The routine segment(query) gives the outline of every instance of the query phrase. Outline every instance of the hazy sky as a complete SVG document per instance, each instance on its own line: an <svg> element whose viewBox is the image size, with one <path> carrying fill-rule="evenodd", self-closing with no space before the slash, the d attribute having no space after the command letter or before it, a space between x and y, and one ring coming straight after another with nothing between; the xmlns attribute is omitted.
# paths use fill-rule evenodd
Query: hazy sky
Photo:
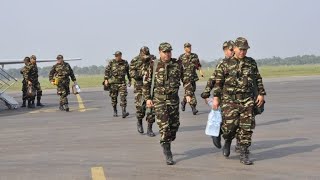
<svg viewBox="0 0 320 180"><path fill-rule="evenodd" d="M190 42L193 46L193 50L203 59L210 61L223 56L221 48L223 42L230 39L234 40L239 36L247 37L251 47L247 56L258 58L277 56L283 57L308 54L320 55L319 43L320 39L320 0L232 0L226 1L204 0L193 1L179 0L119 0L115 1L105 0L0 0L0 59L18 59L35 54L40 58L55 58L57 54L62 54L67 58L81 57L84 61L70 64L75 65L105 65L105 59L113 57L113 53L118 50L123 51L123 58L130 61L139 51L140 47L145 45L149 47L152 53L158 56L158 47L159 43L166 41L172 44L174 57L179 56L183 51L183 43Z"/></svg>

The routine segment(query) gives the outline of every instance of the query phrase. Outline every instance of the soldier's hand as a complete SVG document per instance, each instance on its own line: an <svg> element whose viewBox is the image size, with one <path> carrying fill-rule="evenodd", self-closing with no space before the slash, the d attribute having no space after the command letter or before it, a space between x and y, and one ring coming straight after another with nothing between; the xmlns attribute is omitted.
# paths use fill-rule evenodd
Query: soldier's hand
<svg viewBox="0 0 320 180"><path fill-rule="evenodd" d="M188 104L189 103L191 102L191 97L190 96L186 96L186 100Z"/></svg>
<svg viewBox="0 0 320 180"><path fill-rule="evenodd" d="M148 108L152 108L153 107L153 103L152 100L148 100L146 101L146 105Z"/></svg>
<svg viewBox="0 0 320 180"><path fill-rule="evenodd" d="M104 83L105 86L109 85L108 84L108 80L105 80Z"/></svg>
<svg viewBox="0 0 320 180"><path fill-rule="evenodd" d="M264 96L262 95L258 95L257 100L256 98L256 103L258 107L261 107L263 105L264 101Z"/></svg>
<svg viewBox="0 0 320 180"><path fill-rule="evenodd" d="M205 101L206 104L208 104L209 98L206 98Z"/></svg>
<svg viewBox="0 0 320 180"><path fill-rule="evenodd" d="M212 109L217 110L219 106L219 98L218 97L214 97L212 105Z"/></svg>
<svg viewBox="0 0 320 180"><path fill-rule="evenodd" d="M128 82L128 87L131 87L131 81Z"/></svg>
<svg viewBox="0 0 320 180"><path fill-rule="evenodd" d="M33 83L30 81L28 81L28 85L31 85Z"/></svg>
<svg viewBox="0 0 320 180"><path fill-rule="evenodd" d="M50 84L55 85L53 81L50 82L52 83Z"/></svg>

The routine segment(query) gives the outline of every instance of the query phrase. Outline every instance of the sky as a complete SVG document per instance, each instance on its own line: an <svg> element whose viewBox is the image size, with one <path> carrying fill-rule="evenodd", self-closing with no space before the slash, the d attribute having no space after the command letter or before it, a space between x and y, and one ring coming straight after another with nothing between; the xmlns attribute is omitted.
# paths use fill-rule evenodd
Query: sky
<svg viewBox="0 0 320 180"><path fill-rule="evenodd" d="M123 58L129 61L139 53L139 49L143 46L148 46L152 54L158 55L158 47L161 42L169 42L173 47L173 56L177 57L183 53L183 44L189 41L192 45L192 51L198 54L201 60L211 61L223 57L222 43L227 40L234 40L240 36L247 38L251 47L247 55L256 59L272 57L286 57L309 54L320 55L320 49L318 45L320 40L320 10L320 0L231 0L227 1L207 0L190 1L186 0L97 0L0 0L0 60L15 59L21 59L32 54L37 55L38 59L54 58L59 54L63 54L65 58L83 58L81 62L71 62L72 66L106 65L106 59L113 58L113 53L118 50L123 52Z"/></svg>

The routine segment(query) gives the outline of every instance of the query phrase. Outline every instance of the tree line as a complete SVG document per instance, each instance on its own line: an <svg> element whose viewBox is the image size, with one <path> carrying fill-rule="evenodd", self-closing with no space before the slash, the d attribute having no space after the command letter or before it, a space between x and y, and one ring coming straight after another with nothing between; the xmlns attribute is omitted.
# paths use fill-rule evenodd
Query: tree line
<svg viewBox="0 0 320 180"><path fill-rule="evenodd" d="M258 66L263 66L268 65L268 66L289 65L295 65L316 64L320 64L320 56L310 55L305 55L301 56L297 56L284 58L276 57L260 59L256 59ZM99 75L104 74L105 67L101 65L100 66L92 65L91 66L83 67L73 66L73 70L76 75ZM48 75L51 69L51 65L46 67L38 67L39 72L39 76L46 77L48 77ZM223 59L216 59L218 60L211 61L209 62L201 59L201 63L203 67L215 67L217 63L218 63ZM20 78L23 76L19 73L21 69L15 69L13 68L6 71L14 77Z"/></svg>

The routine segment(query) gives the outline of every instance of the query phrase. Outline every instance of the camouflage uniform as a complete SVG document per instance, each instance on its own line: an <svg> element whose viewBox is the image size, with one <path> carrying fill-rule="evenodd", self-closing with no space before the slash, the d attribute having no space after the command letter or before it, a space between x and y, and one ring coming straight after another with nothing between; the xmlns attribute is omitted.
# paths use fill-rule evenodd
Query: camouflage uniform
<svg viewBox="0 0 320 180"><path fill-rule="evenodd" d="M192 52L189 56L185 53L179 56L179 60L181 61L184 68L184 76L185 78L188 77L192 86L192 91L195 92L196 90L196 81L200 80L199 79L196 70L199 70L201 67L201 65L197 54L193 53ZM195 106L196 108L197 102L196 97L197 96L193 95L191 97L190 105L194 112L195 110L196 112ZM183 107L186 103L186 93L181 103ZM186 43L185 42L184 47L191 47L191 45L190 43Z"/></svg>
<svg viewBox="0 0 320 180"><path fill-rule="evenodd" d="M127 99L126 99L128 92L127 93L127 88L125 76L127 75L129 82L130 85L131 83L131 78L129 72L129 65L127 61L126 60L122 60L118 61L114 59L110 61L105 70L105 75L104 79L107 80L110 85L109 96L111 97L112 105L115 108L117 105L117 98L119 93L120 95L120 105L122 108L126 108L127 104Z"/></svg>
<svg viewBox="0 0 320 180"><path fill-rule="evenodd" d="M258 95L266 95L266 93L262 82L262 78L260 74L255 60L249 57L245 57L242 59L237 59L233 57L230 59L226 59L216 68L215 75L216 82L214 86L214 96L221 98L221 104L223 124L222 125L223 136L226 141L226 143L231 144L232 139L238 136L240 146L247 148L251 145L251 141L254 118L253 107L254 109L253 84L253 80L255 77L258 88ZM243 47L243 49L248 49L249 47L246 39L239 37L235 43L239 47Z"/></svg>
<svg viewBox="0 0 320 180"><path fill-rule="evenodd" d="M22 83L22 98L23 102L22 107L25 107L26 105L26 100L28 99L27 94L27 90L28 86L27 85L27 81L25 79L23 74L24 74L26 70L26 66L28 65L26 65L21 69L20 74L22 74L23 78Z"/></svg>
<svg viewBox="0 0 320 180"><path fill-rule="evenodd" d="M130 76L135 80L134 85L135 100L136 110L136 114L138 121L138 131L139 133L143 133L142 120L145 116L146 112L146 102L143 97L143 91L142 93L143 83L143 76L144 76L146 72L148 67L150 66L150 62L154 59L155 59L155 56L149 54L147 55L142 54L144 53L139 53L141 54L132 59L131 63L130 64ZM155 122L155 116L152 110L151 112L147 112L146 121L148 122L148 130L150 130L149 128L151 128L153 123ZM146 49L148 47L142 47ZM154 134L151 135L154 136Z"/></svg>
<svg viewBox="0 0 320 180"><path fill-rule="evenodd" d="M30 81L31 82L33 87L36 91L37 100L37 104L39 107L42 94L42 90L40 84L38 80L38 69L36 64L30 63L24 67L23 72L23 76L27 86L28 86L28 81ZM32 97L28 97L28 101L32 101L34 104L35 96Z"/></svg>
<svg viewBox="0 0 320 180"><path fill-rule="evenodd" d="M76 81L76 78L70 65L66 62L62 61L62 63L58 63L53 66L49 74L49 81L52 82L53 82L54 78L57 83L57 93L60 97L60 108L65 105L67 110L68 108L68 101L67 97L70 93L70 77L72 81Z"/></svg>

